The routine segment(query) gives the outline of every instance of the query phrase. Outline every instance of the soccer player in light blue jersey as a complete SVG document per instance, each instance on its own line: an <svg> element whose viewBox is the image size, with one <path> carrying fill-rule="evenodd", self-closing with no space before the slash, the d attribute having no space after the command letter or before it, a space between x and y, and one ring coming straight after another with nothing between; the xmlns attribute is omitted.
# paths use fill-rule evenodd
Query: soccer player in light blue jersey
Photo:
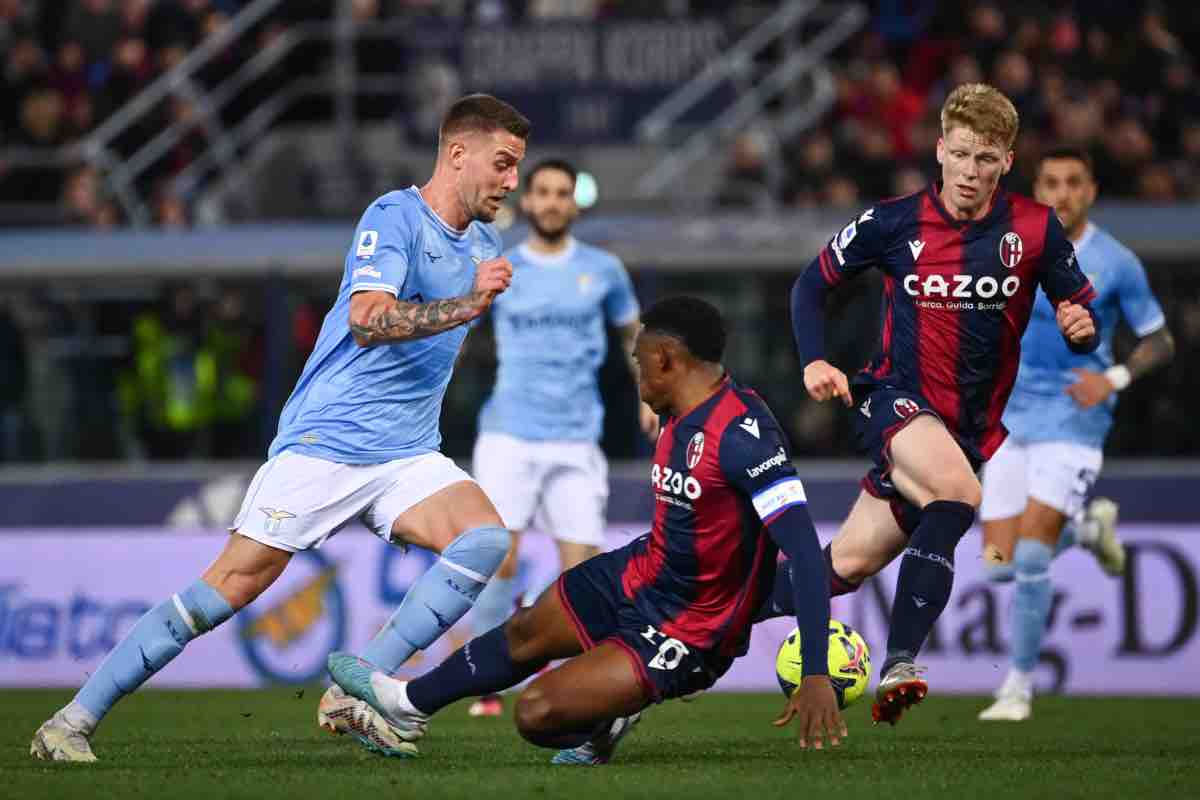
<svg viewBox="0 0 1200 800"><path fill-rule="evenodd" d="M516 534L536 522L556 538L563 572L599 553L603 543L608 485L606 459L598 446L604 415L596 375L606 356L608 324L616 328L635 377L637 369L630 356L639 327L639 307L628 275L617 256L571 237L570 228L580 212L575 200L576 170L564 160L545 160L527 171L521 205L532 230L522 243L505 254L513 265L513 281L508 291L494 303L492 313L499 365L495 389L482 408L473 460L474 474L515 536L512 550L478 601L473 615L476 633L481 636L507 620L516 601ZM499 695L478 699L469 709L472 716L496 716L503 711ZM657 433L658 418L646 403L640 403L640 426L651 438Z"/></svg>
<svg viewBox="0 0 1200 800"><path fill-rule="evenodd" d="M512 107L488 95L469 95L452 104L443 121L433 177L422 187L390 192L375 200L362 216L345 259L339 294L282 415L267 461L252 479L223 551L195 583L166 599L141 618L68 704L38 729L30 748L34 757L67 761L95 761L89 739L111 707L178 656L189 641L223 623L273 583L295 552L316 547L356 518L382 538L402 546L417 545L439 553L440 558L412 587L399 608L360 656L384 674L395 671L416 651L427 647L468 610L509 549L510 537L499 515L479 486L440 451L438 423L442 400L469 323L480 317L509 285L513 271L490 225L506 195L516 188L530 123ZM334 686L319 702L318 723L336 733L350 733L372 751L403 757L416 753L409 735L364 702ZM330 662L358 657L334 653Z"/></svg>
<svg viewBox="0 0 1200 800"><path fill-rule="evenodd" d="M1094 304L1102 342L1092 354L1080 355L1069 352L1057 331L1053 311L1044 294L1039 291L1029 326L1023 338L1018 378L1002 419L1011 434L985 467L982 507L985 565L994 581L1017 580L1012 610L1012 667L996 694L996 702L978 715L981 720L1026 720L1031 714L1033 679L1052 597L1048 569L1053 556L1077 542L1092 551L1108 574L1119 575L1124 570L1125 552L1115 533L1117 504L1098 497L1084 508L1085 498L1101 469L1103 444L1111 425L1118 394L1134 380L1171 360L1175 348L1161 308L1151 291L1138 257L1087 218L1098 192L1090 159L1084 151L1067 148L1050 151L1041 158L1035 182L1035 198L1055 208L1075 248L1079 264L1099 294ZM1119 320L1124 319L1138 337L1138 343L1124 364L1115 364L1111 344Z"/></svg>

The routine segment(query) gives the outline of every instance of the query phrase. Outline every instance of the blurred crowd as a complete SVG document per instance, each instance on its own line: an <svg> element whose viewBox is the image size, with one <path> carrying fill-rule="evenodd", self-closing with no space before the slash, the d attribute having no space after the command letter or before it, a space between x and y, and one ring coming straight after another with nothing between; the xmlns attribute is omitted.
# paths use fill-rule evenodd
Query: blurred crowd
<svg viewBox="0 0 1200 800"><path fill-rule="evenodd" d="M105 228L127 222L125 210L105 181L107 175L65 147L82 141L147 86L184 60L191 50L223 31L246 0L0 0L0 203L6 207L0 225L60 224ZM299 49L256 80L231 103L215 112L205 107L202 94L183 86L108 145L114 163L126 160L163 131L175 125L185 133L136 178L136 190L149 201L154 223L165 227L186 226L191 215L187 198L180 195L171 181L215 141L215 123L230 128L293 77L331 72L328 42L314 47ZM658 2L607 0L351 0L352 19L361 26L382 19L434 17L462 23L495 24L520 21L708 13L723 4L701 0L665 0ZM198 90L212 90L255 55L269 49L293 24L330 18L338 4L335 0L288 0L196 74ZM395 73L402 61L393 44L361 41L358 47L361 68ZM329 104L298 103L288 119L330 119ZM57 205L57 212L47 218L43 209Z"/></svg>
<svg viewBox="0 0 1200 800"><path fill-rule="evenodd" d="M0 168L0 202L38 207L57 202L61 213L54 219L29 218L34 222L109 227L124 222L121 208L104 188L102 173L79 157L72 158L64 147L80 142L157 78L181 62L196 46L222 29L242 3L233 0L0 0L0 49L5 71L0 86L0 145L8 151ZM166 178L184 168L204 145L204 129L194 101L180 91L110 145L115 160L126 158L166 127L177 123L188 127L187 133L142 177L141 187L151 199L156 222L167 227L186 224L186 207L167 189ZM231 53L204 76L207 82L215 80L237 57Z"/></svg>
<svg viewBox="0 0 1200 800"><path fill-rule="evenodd" d="M1013 98L1022 117L1016 168L1007 183L1027 190L1035 155L1050 143L1083 145L1093 152L1104 197L1163 203L1200 200L1200 92L1195 79L1200 20L1187 3L1090 1L953 3L921 0L900 4L876 1L871 24L834 55L837 102L816 127L790 141L778 141L767 127L746 130L731 143L728 172L716 200L724 207L855 206L872 198L910 192L930 178L938 129L937 110L950 88L964 81L989 80ZM228 25L245 0L0 0L0 152L0 203L7 209L0 224L29 224L22 207L58 208L56 215L36 222L107 227L129 221L105 173L61 147L82 141L135 95ZM330 72L332 52L327 44L298 49L216 112L207 109L200 93L182 87L107 145L118 164L172 125L183 133L136 177L136 191L147 200L156 225L188 225L192 212L171 181L213 143L217 126L233 127L295 75ZM533 21L721 15L738 31L771 5L703 0L352 0L349 5L355 22L429 17L483 25ZM254 55L270 48L294 23L329 18L337 4L331 0L289 0L195 75L199 89L212 90ZM359 65L365 73L396 71L405 59L396 42L360 40ZM330 119L329 103L300 102L288 114L294 120ZM782 55L767 52L762 70Z"/></svg>
<svg viewBox="0 0 1200 800"><path fill-rule="evenodd" d="M747 130L731 144L728 174L718 202L731 207L814 206L856 206L881 197L904 195L921 187L937 168L933 149L940 131L938 111L950 89L964 82L987 81L1012 98L1021 116L1015 166L1006 184L1017 191L1028 191L1037 154L1051 145L1076 145L1092 152L1103 198L1158 203L1200 200L1200 93L1194 60L1200 51L1200 16L1192 3L1095 2L995 3L985 0L973 3L908 2L906 14L880 18L835 58L836 102L818 126L793 141L776 141L767 130Z"/></svg>

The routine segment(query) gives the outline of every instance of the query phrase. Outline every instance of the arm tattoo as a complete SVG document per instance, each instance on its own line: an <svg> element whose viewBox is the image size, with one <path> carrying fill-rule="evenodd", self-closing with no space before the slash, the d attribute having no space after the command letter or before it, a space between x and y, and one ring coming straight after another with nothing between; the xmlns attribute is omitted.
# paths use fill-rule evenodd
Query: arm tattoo
<svg viewBox="0 0 1200 800"><path fill-rule="evenodd" d="M1167 328L1163 327L1141 339L1137 344L1125 362L1125 366L1129 369L1131 376L1134 380L1167 363L1172 359L1175 349L1174 339Z"/></svg>
<svg viewBox="0 0 1200 800"><path fill-rule="evenodd" d="M375 308L363 324L350 323L351 331L361 346L418 339L434 335L466 323L479 316L480 304L474 293L473 294L421 304L410 303L394 298L391 303Z"/></svg>

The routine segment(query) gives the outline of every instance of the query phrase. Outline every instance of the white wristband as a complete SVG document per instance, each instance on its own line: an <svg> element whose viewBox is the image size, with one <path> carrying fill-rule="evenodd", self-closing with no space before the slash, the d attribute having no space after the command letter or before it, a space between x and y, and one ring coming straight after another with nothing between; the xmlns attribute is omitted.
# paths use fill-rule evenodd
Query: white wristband
<svg viewBox="0 0 1200 800"><path fill-rule="evenodd" d="M1103 374L1111 384L1116 392L1120 392L1129 386L1132 380L1132 376L1130 370L1125 365L1116 365L1107 369Z"/></svg>

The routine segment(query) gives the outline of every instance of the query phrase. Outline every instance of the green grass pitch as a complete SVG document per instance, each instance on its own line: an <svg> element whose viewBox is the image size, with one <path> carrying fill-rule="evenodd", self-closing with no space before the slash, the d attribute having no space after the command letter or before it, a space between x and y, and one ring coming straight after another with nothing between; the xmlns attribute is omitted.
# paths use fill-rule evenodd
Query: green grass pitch
<svg viewBox="0 0 1200 800"><path fill-rule="evenodd" d="M418 760L392 760L369 754L347 737L332 737L315 727L315 705L321 690L276 689L256 691L146 691L127 699L111 714L93 742L100 762L89 766L32 761L27 751L33 730L70 695L60 691L0 691L0 798L190 800L194 798L466 798L488 800L529 797L592 800L688 798L839 800L941 798L1200 798L1200 700L1129 698L1041 698L1032 721L1021 724L976 722L984 698L931 697L894 728L871 725L866 701L846 712L851 735L843 747L822 752L802 752L795 743L795 729L784 732L769 725L783 703L779 695L708 694L689 704L673 702L651 709L610 766L595 768L549 766L550 752L527 745L517 735L509 718L478 720L467 717L464 703L447 709L434 719Z"/></svg>

